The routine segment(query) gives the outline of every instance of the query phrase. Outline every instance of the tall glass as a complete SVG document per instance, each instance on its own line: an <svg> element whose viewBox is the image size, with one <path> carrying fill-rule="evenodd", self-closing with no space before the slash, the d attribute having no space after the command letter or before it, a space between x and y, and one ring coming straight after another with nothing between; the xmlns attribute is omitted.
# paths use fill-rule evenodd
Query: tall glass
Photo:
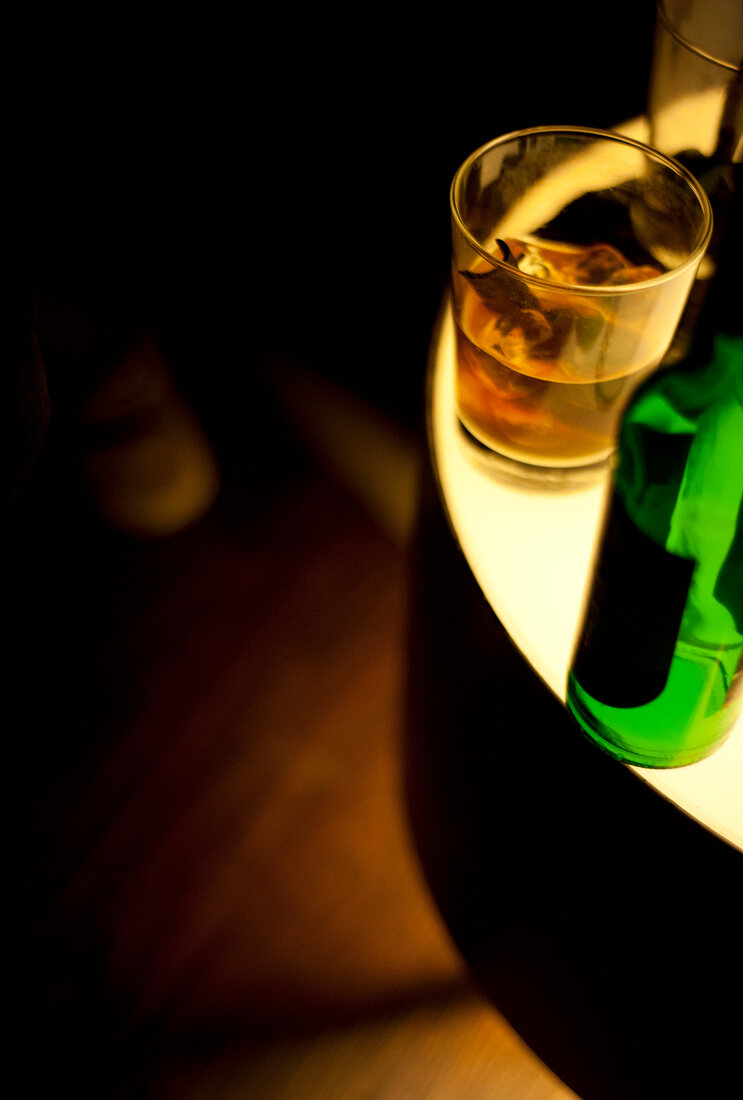
<svg viewBox="0 0 743 1100"><path fill-rule="evenodd" d="M705 188L712 205L714 221L713 235L665 361L671 363L685 355L716 264L716 255L724 234L733 188L732 164L743 160L743 0L656 0L657 12L647 107L650 145L684 164Z"/></svg>
<svg viewBox="0 0 743 1100"><path fill-rule="evenodd" d="M656 0L657 16L648 95L648 112L651 145L666 154L692 157L701 170L719 151L726 160L740 160L743 155L743 102L739 93L743 63L743 3L739 0Z"/></svg>
<svg viewBox="0 0 743 1100"><path fill-rule="evenodd" d="M497 476L523 484L562 489L594 481L613 455L619 418L634 387L661 362L670 342L712 231L711 208L704 190L681 165L641 143L617 134L584 128L539 127L503 135L474 152L456 172L451 189L452 243L452 298L457 338L457 409L463 435L474 454Z"/></svg>

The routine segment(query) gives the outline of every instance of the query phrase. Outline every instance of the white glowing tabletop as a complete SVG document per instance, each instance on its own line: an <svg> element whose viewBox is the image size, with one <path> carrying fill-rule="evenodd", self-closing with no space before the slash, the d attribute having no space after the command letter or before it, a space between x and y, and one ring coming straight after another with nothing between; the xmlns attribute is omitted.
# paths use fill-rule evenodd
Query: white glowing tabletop
<svg viewBox="0 0 743 1100"><path fill-rule="evenodd" d="M556 696L564 703L569 662L579 621L587 577L598 529L607 482L583 489L557 492L526 491L499 482L474 463L457 425L454 397L454 323L448 303L444 304L432 349L429 408L432 455L444 503L454 533L480 587L510 637ZM743 715L724 745L705 760L680 768L662 770L631 768L642 779L699 822L743 851Z"/></svg>

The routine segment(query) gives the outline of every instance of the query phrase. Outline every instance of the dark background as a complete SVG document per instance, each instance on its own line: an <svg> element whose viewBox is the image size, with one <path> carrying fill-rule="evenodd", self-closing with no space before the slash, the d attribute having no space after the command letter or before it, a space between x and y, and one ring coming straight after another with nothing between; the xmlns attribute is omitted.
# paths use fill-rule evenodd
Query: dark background
<svg viewBox="0 0 743 1100"><path fill-rule="evenodd" d="M399 921L399 899L418 896L389 877L407 858L384 814L393 799L384 777L396 762L390 677L368 675L368 654L385 642L385 669L401 666L405 559L357 504L322 477L273 404L271 375L293 362L379 409L413 436L421 435L426 354L449 265L448 187L456 167L475 147L508 130L549 123L607 127L644 110L655 5L633 0L615 9L570 5L472 8L404 19L400 8L225 14L214 7L165 21L127 7L94 19L30 14L25 27L6 27L8 89L2 143L5 181L2 324L4 623L10 654L4 666L9 916L5 994L15 1022L9 1045L22 1070L86 1095L79 1074L98 1048L107 1084L127 1064L126 1043L175 1027L179 1057L225 1016L230 1027L263 1026L272 1003L280 1025L283 1013L358 1012L353 963L384 979L369 995L376 1013L385 1010L400 978L432 973L419 923ZM144 545L98 526L72 484L77 370L47 352L35 373L27 368L32 302L74 321L105 314L95 358L103 376L137 327L155 329L176 380L208 432L225 480L219 504L202 525ZM171 896L199 912L201 879L225 864L223 905L229 967L216 952L192 973L177 960L192 943ZM366 686L349 718L341 711L329 750L314 722L352 667ZM328 830L308 853L303 808L329 755L337 785L316 808ZM291 858L272 864L258 811L282 789L277 829ZM336 877L347 920L337 938L331 903L316 886L318 869ZM137 995L159 982L168 994L164 1021L138 1007ZM89 866L102 838L124 836L122 864ZM333 856L345 833L357 861L359 903L348 898L347 852ZM292 994L305 966L319 971L309 999ZM135 943L113 981L110 942ZM327 935L308 936L305 915ZM366 838L377 861L369 875ZM282 902L295 889L297 912ZM374 935L379 898L385 915ZM95 1080L90 1096L108 1095Z"/></svg>
<svg viewBox="0 0 743 1100"><path fill-rule="evenodd" d="M12 246L6 253L6 273L56 294L93 291L116 302L125 313L151 315L173 347L172 363L198 405L230 434L261 418L251 411L253 379L277 357L293 356L417 425L427 338L449 272L448 188L456 167L474 148L502 132L531 125L572 123L605 128L644 110L655 7L651 0L626 0L610 8L580 4L504 5L405 19L399 9L365 5L349 15L318 12L261 13L244 28L234 16L165 20L121 15L106 26L42 19L8 39L16 55L4 156L10 191L5 217Z"/></svg>

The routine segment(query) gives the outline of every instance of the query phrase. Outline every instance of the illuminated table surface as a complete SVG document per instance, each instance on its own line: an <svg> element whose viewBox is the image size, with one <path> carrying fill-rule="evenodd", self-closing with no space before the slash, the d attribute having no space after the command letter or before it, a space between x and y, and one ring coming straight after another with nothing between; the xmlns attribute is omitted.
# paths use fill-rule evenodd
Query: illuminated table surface
<svg viewBox="0 0 743 1100"><path fill-rule="evenodd" d="M519 489L500 482L476 464L457 426L454 396L454 323L448 303L444 303L432 350L429 403L431 451L443 501L454 534L482 592L517 647L556 696L565 703L568 668L609 478L589 488L550 492ZM635 775L700 823L743 852L743 715L722 747L705 760L679 768L659 770L631 767Z"/></svg>

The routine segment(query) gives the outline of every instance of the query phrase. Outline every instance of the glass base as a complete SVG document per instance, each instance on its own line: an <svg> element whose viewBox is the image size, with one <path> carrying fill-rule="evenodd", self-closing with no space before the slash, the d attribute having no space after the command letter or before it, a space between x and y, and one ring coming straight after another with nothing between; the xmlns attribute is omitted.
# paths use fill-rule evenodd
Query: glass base
<svg viewBox="0 0 743 1100"><path fill-rule="evenodd" d="M469 459L489 476L516 487L538 491L565 491L593 487L606 476L613 463L613 455L582 465L566 467L541 466L517 460L497 452L473 435L458 417L460 439Z"/></svg>

